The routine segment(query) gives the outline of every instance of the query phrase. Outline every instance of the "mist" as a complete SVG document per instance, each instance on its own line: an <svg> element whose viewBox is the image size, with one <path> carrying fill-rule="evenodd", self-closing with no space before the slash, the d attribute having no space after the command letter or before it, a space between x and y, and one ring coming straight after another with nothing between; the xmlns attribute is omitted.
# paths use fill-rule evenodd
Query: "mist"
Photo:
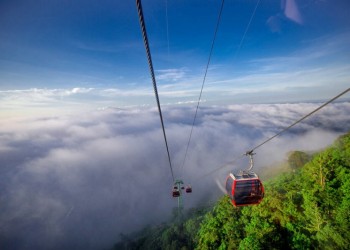
<svg viewBox="0 0 350 250"><path fill-rule="evenodd" d="M164 222L171 218L173 208L177 206L177 200L171 197L172 179L158 114L156 108L134 108L125 110L109 109L70 116L48 117L3 120L0 126L0 249L101 249L110 247L119 240L120 234L126 234L143 228L144 226ZM232 105L223 107L209 106L200 108L185 163L183 162L194 113L194 107L175 106L164 106L163 113L175 177L182 178L184 182L192 184L193 194L183 196L185 209L207 204L215 200L222 194L216 184L216 180L224 181L226 174L246 167L249 163L248 159L243 159L210 175L208 173L234 159L294 122L320 105L316 103L301 103L295 104ZM350 102L331 104L285 133L259 148L255 152L255 171L259 174L264 168L284 159L289 151L294 150L315 151L327 147L340 135L350 130Z"/></svg>

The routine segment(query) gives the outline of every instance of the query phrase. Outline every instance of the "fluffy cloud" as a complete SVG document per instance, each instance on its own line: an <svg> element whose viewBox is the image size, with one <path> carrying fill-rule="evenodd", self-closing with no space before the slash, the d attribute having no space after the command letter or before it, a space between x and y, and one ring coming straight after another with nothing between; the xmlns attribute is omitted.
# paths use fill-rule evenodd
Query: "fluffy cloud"
<svg viewBox="0 0 350 250"><path fill-rule="evenodd" d="M171 82L177 81L185 77L186 72L187 70L183 68L179 68L181 69L170 69L158 70L156 71L157 75L157 79L160 80L169 81L173 81Z"/></svg>
<svg viewBox="0 0 350 250"><path fill-rule="evenodd" d="M20 249L24 248L41 249L93 249L111 246L118 238L119 233L126 233L142 228L145 224L158 223L170 218L172 210L178 203L170 195L172 181L157 111L153 108L118 110L107 109L102 111L72 116L3 121L0 130L0 249ZM194 190L193 194L185 196L185 206L189 207L215 200L222 193L216 186L215 180L223 181L226 174L230 171L245 167L248 163L247 158L207 176L207 173L227 163L309 112L320 104L298 104L238 105L219 107L201 107L184 167L182 165L194 113L194 107L164 107L164 117L175 176L182 178L193 185ZM283 159L288 151L298 149L311 151L320 149L328 145L339 135L349 130L350 102L332 104L286 133L260 148L256 152L256 172L264 171L265 167Z"/></svg>

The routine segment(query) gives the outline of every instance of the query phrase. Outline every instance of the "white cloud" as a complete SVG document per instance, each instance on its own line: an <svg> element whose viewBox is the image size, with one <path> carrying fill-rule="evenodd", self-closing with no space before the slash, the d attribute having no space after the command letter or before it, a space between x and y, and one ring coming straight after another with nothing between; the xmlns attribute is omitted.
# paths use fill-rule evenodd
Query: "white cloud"
<svg viewBox="0 0 350 250"><path fill-rule="evenodd" d="M156 73L156 79L162 81L170 81L174 82L184 78L186 75L187 70L185 68L182 68L178 69L171 69L157 70Z"/></svg>
<svg viewBox="0 0 350 250"><path fill-rule="evenodd" d="M74 88L70 91L67 92L68 95L75 94L84 93L88 93L92 91L93 90L95 89L93 88L81 88L75 87L77 88Z"/></svg>
<svg viewBox="0 0 350 250"><path fill-rule="evenodd" d="M348 47L350 36L347 32L342 34L321 37L313 40L304 41L302 47L283 56L278 56L258 58L243 62L242 65L235 65L236 62L210 66L203 92L203 98L216 104L284 102L310 101L331 98L330 93L336 94L349 87L350 75L350 65L348 61ZM94 110L107 106L120 107L139 105L154 105L154 95L149 75L140 82L118 88L114 88L93 84L89 87L55 88L51 89L45 88L37 88L5 90L0 90L0 105L2 109L0 116L5 117L15 113L19 114L36 113L35 109L46 110L46 114L71 110L79 110L83 112L89 110ZM162 103L187 103L198 99L203 79L203 69L195 69L189 70L184 67L156 70L156 77L158 84L158 90Z"/></svg>
<svg viewBox="0 0 350 250"><path fill-rule="evenodd" d="M113 110L109 109L99 112L70 116L9 120L3 121L0 130L0 164L1 168L0 193L2 204L0 208L0 236L8 238L9 248L20 248L25 246L38 249L87 248L98 248L112 246L120 232L126 233L140 228L148 223L158 223L170 217L172 209L177 203L170 195L172 181L156 108ZM194 189L194 194L185 197L185 207L194 206L201 202L216 199L220 193L215 184L216 179L223 181L228 171L244 167L249 163L246 158L219 171L210 176L204 177L205 174L230 161L309 112L320 104L297 104L235 105L219 107L201 106L198 115L184 170L182 165L194 113L196 107L164 107L163 112L175 176L182 176L185 182L191 182ZM327 146L340 134L350 129L349 115L350 103L337 103L328 106L291 130L260 148L256 152L256 170L258 174L263 168L283 159L288 151L297 149L314 150Z"/></svg>
<svg viewBox="0 0 350 250"><path fill-rule="evenodd" d="M83 112L95 110L107 106L119 106L123 107L137 104L140 105L140 101L144 100L144 103L154 103L154 95L151 86L148 88L141 87L133 90L112 88L82 88L78 87L66 89L47 89L35 88L20 90L0 90L0 104L2 107L2 113L0 113L0 117L7 117L29 115L65 114L78 111Z"/></svg>
<svg viewBox="0 0 350 250"><path fill-rule="evenodd" d="M257 103L255 99L259 98L262 102L266 102L264 99L268 96L268 102L298 101L327 99L331 97L329 93L342 91L349 87L350 75L350 65L347 60L349 52L347 48L350 40L350 36L347 32L339 35L327 36L312 40L304 41L302 47L282 56L277 56L257 58L247 61L242 61L240 66L236 62L223 66L210 74L211 78L207 80L204 90L204 93L215 97L220 96L227 99L235 100L239 99L239 103ZM232 99L232 96L238 97Z"/></svg>

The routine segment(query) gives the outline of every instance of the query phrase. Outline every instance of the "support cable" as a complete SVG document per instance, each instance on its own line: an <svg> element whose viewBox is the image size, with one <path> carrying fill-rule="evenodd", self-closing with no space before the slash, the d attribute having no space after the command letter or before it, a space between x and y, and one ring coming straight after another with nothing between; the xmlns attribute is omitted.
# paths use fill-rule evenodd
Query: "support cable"
<svg viewBox="0 0 350 250"><path fill-rule="evenodd" d="M224 6L224 0L222 0L220 9L217 21L213 39L212 42L208 60L207 63L203 80L198 100L194 117L192 124L192 125L188 142L186 148L185 156L183 161L182 168L181 168L183 171L186 160L190 143L192 136L193 130L197 116L199 105L200 103L203 90L206 79L207 74L211 59L216 37L220 22L223 8Z"/></svg>
<svg viewBox="0 0 350 250"><path fill-rule="evenodd" d="M247 155L253 154L254 150L255 150L262 146L270 141L288 130L294 126L310 116L326 106L332 102L339 98L345 94L350 91L350 88L347 89L331 99L320 106L314 110L284 129L277 133L273 136L264 141L245 153L241 155L236 157L233 161L231 161L223 165L222 166L211 171L202 176L198 180L213 174L214 173L222 169L232 165L234 163L240 159Z"/></svg>
<svg viewBox="0 0 350 250"><path fill-rule="evenodd" d="M248 152L252 152L266 143L270 141L276 137L280 135L294 126L310 116L318 111L329 104L330 103L341 97L343 95L350 91L350 88L349 88L344 91L328 101L303 117L292 124L266 140L253 148Z"/></svg>
<svg viewBox="0 0 350 250"><path fill-rule="evenodd" d="M168 157L170 169L173 181L175 181L175 179L172 166L171 161L168 144L166 136L165 130L162 113L158 94L157 87L154 70L151 55L147 34L146 27L145 23L142 9L141 0L136 0L136 4L139 18L140 25L144 43L146 51L149 68L153 84L155 96L156 98L159 114L165 142Z"/></svg>
<svg viewBox="0 0 350 250"><path fill-rule="evenodd" d="M242 46L247 33L250 27L252 21L255 15L257 9L261 0L258 0L258 1L253 12L249 21L247 25L244 33L242 37L239 45L237 50L236 51L234 58L236 58L238 54L241 49Z"/></svg>
<svg viewBox="0 0 350 250"><path fill-rule="evenodd" d="M166 23L167 39L167 55L169 61L170 46L169 39L169 25L168 10L168 0L165 0L166 8Z"/></svg>

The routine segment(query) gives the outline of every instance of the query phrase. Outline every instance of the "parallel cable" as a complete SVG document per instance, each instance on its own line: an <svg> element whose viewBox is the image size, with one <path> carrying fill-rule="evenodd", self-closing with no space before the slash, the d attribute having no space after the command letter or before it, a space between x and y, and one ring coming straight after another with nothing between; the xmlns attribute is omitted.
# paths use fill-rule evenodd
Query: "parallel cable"
<svg viewBox="0 0 350 250"><path fill-rule="evenodd" d="M169 40L169 28L168 13L168 0L165 0L166 8L166 23L167 39L167 54L169 60L169 53L170 49Z"/></svg>
<svg viewBox="0 0 350 250"><path fill-rule="evenodd" d="M242 46L245 39L247 33L249 29L256 12L261 0L258 0L253 11L253 12L247 25L244 33L242 37L239 45L235 53L234 58L236 58ZM235 158L234 160L227 163L218 168L215 169L208 173L203 176L202 177L202 178L210 175L219 170L231 165L247 154L242 154L242 155ZM187 154L187 151L186 152Z"/></svg>
<svg viewBox="0 0 350 250"><path fill-rule="evenodd" d="M170 168L173 181L175 181L175 179L172 166L171 161L168 144L166 136L165 130L162 113L158 94L156 81L154 71L149 44L147 34L146 27L145 23L142 9L141 0L136 0L136 4L138 12L139 20L142 34L145 47L148 61L149 68L153 84L155 96L156 98L159 114L163 132L169 163Z"/></svg>
<svg viewBox="0 0 350 250"><path fill-rule="evenodd" d="M347 89L331 99L320 106L314 110L298 120L289 126L285 128L271 137L264 141L245 153L241 155L236 157L233 161L227 163L207 173L202 176L198 180L210 175L218 171L231 165L238 160L247 155L252 153L257 149L262 146L276 137L280 135L294 126L310 116L326 106L332 102L339 98L345 94L350 91L350 88Z"/></svg>
<svg viewBox="0 0 350 250"><path fill-rule="evenodd" d="M247 33L250 27L252 21L255 15L257 9L261 0L258 0L258 1L253 12L249 21L247 25L244 33L242 37L239 45L237 50L236 51L234 58L236 58L242 46Z"/></svg>
<svg viewBox="0 0 350 250"><path fill-rule="evenodd" d="M185 156L183 162L182 167L182 169L183 171L184 167L186 160L190 143L192 136L193 130L197 116L199 105L200 103L203 90L206 79L207 74L211 59L215 42L217 33L219 26L221 18L222 12L224 5L224 0L222 0L220 9L219 13L215 30L214 35L212 42L208 60L207 63L203 80L198 100L194 117L192 124L192 125L188 142L186 148Z"/></svg>
<svg viewBox="0 0 350 250"><path fill-rule="evenodd" d="M306 115L289 126L285 128L273 136L264 141L247 152L252 152L258 148L262 146L276 137L280 135L291 128L305 119L321 109L326 106L330 103L341 97L343 95L350 91L350 88L347 89L333 98L326 102L322 105Z"/></svg>

